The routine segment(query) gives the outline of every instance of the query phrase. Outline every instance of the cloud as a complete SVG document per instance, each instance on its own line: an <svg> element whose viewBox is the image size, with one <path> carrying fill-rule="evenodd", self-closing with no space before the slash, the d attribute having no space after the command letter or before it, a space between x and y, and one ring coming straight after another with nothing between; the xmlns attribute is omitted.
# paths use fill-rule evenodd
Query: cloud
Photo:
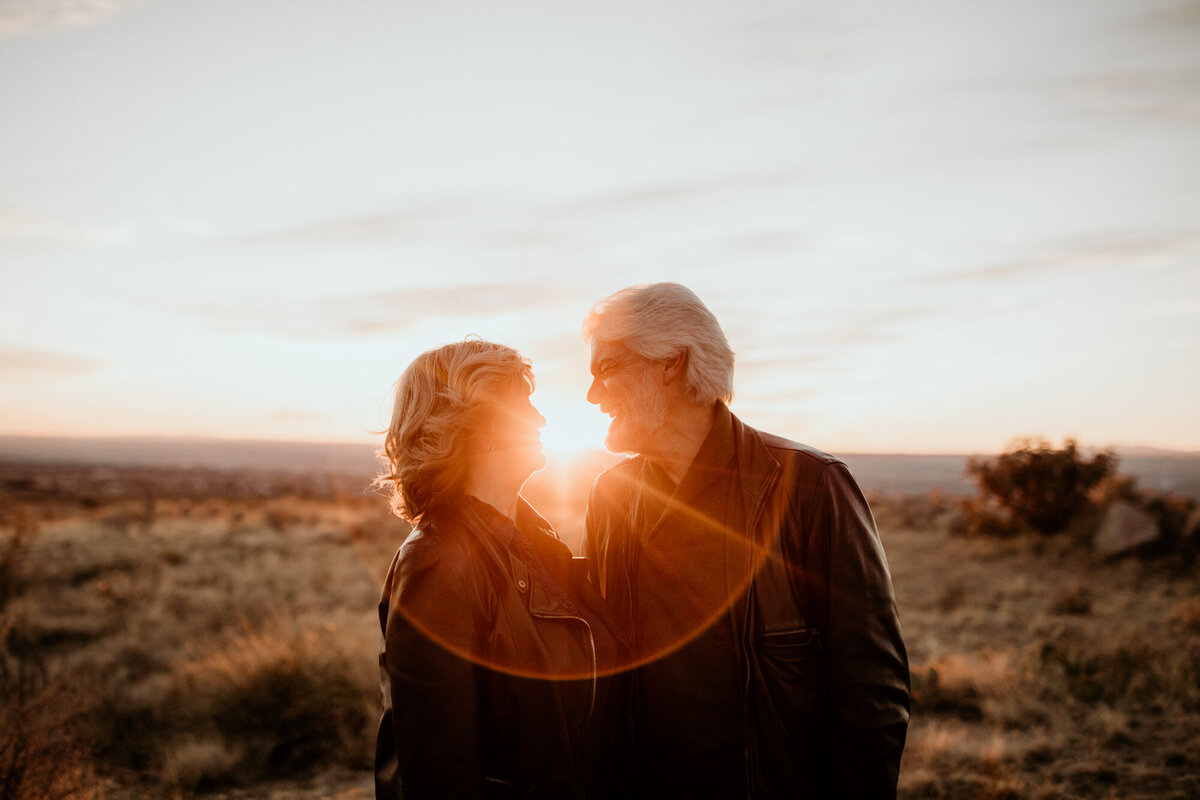
<svg viewBox="0 0 1200 800"><path fill-rule="evenodd" d="M188 310L229 334L259 333L309 341L377 336L407 330L427 319L460 317L479 320L515 313L533 315L568 298L565 288L516 282L396 289L330 298L303 298L289 302L278 298L255 298L237 303L211 303L192 306Z"/></svg>
<svg viewBox="0 0 1200 800"><path fill-rule="evenodd" d="M183 236L195 236L203 233L206 227L196 220L183 220L160 222L148 225L103 225L72 222L32 215L17 211L0 212L0 243L47 245L68 248L91 249L113 247L130 244L138 240L158 236L178 237Z"/></svg>
<svg viewBox="0 0 1200 800"><path fill-rule="evenodd" d="M802 172L793 169L783 169L711 177L693 181L664 182L629 190L598 194L591 197L561 204L549 210L550 214L558 216L581 216L628 212L640 214L649 208L658 208L723 197L732 193L762 191L793 186L802 176Z"/></svg>
<svg viewBox="0 0 1200 800"><path fill-rule="evenodd" d="M376 242L389 242L427 230L430 225L466 210L460 202L446 201L424 207L400 211L344 216L242 236L231 240L232 244L266 245L287 244L316 245L339 245Z"/></svg>
<svg viewBox="0 0 1200 800"><path fill-rule="evenodd" d="M1172 30L1188 26L1200 26L1200 0L1189 0L1167 7L1160 7L1144 11L1144 19L1148 22L1166 27Z"/></svg>
<svg viewBox="0 0 1200 800"><path fill-rule="evenodd" d="M129 238L129 230L76 224L15 212L0 213L0 241L22 242L86 248L112 245Z"/></svg>
<svg viewBox="0 0 1200 800"><path fill-rule="evenodd" d="M0 36L15 36L33 34L61 28L86 26L98 24L125 12L136 4L136 0L0 0Z"/></svg>
<svg viewBox="0 0 1200 800"><path fill-rule="evenodd" d="M1200 82L1200 67L1193 65L1168 68L1145 68L1107 71L1069 81L1064 88L1071 94L1077 94L1087 100L1089 110L1105 113L1119 113L1139 119L1158 117L1190 118L1200 116L1200 103L1197 99L1195 88Z"/></svg>
<svg viewBox="0 0 1200 800"><path fill-rule="evenodd" d="M1005 281L1066 270L1098 270L1116 267L1127 268L1146 268L1153 267L1175 255L1200 250L1200 239L1193 237L1163 238L1132 238L1114 238L1066 243L1039 254L1033 254L1026 258L977 267L947 271L914 279L918 283L950 283L968 281Z"/></svg>
<svg viewBox="0 0 1200 800"><path fill-rule="evenodd" d="M0 346L0 379L7 379L32 376L63 376L81 374L92 371L100 366L98 362L69 354L49 351Z"/></svg>

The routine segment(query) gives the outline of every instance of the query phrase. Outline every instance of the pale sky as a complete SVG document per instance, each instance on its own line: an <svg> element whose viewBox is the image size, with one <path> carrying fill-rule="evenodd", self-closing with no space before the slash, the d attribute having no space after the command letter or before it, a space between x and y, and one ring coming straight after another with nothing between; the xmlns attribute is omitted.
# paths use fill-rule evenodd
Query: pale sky
<svg viewBox="0 0 1200 800"><path fill-rule="evenodd" d="M737 356L735 412L752 424L833 452L994 452L1019 435L1200 451L1200 1L1010 0L813 3L733 0L340 2L253 0L0 0L0 434L181 435L369 442L388 419L391 383L418 352L473 333L512 345L533 359L550 446L599 446L607 419L585 401L588 356L579 327L592 302L628 284L672 279L690 285L723 322Z"/></svg>

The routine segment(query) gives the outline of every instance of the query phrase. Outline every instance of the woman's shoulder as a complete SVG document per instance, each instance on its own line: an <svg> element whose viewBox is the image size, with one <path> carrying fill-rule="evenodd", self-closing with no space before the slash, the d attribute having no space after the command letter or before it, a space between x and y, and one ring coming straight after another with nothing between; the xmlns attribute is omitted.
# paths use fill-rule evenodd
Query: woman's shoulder
<svg viewBox="0 0 1200 800"><path fill-rule="evenodd" d="M469 538L461 525L455 524L453 520L437 519L429 519L421 522L413 528L402 544L397 554L396 561L414 568L422 567L438 563L465 563L469 561Z"/></svg>
<svg viewBox="0 0 1200 800"><path fill-rule="evenodd" d="M475 566L464 537L455 534L455 528L421 522L410 532L393 559L384 580L381 605L388 606L400 603L407 606L419 606L430 603L439 604L450 601L478 583Z"/></svg>

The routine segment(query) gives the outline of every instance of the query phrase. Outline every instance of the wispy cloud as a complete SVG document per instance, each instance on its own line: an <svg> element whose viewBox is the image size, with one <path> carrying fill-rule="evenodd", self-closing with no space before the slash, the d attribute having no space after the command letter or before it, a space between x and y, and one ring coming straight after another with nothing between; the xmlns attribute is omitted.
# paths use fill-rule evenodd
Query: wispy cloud
<svg viewBox="0 0 1200 800"><path fill-rule="evenodd" d="M107 225L87 222L78 222L28 214L20 211L0 210L0 243L25 244L84 249L116 247L154 236L195 236L204 232L205 226L198 221L184 220L138 224Z"/></svg>
<svg viewBox="0 0 1200 800"><path fill-rule="evenodd" d="M1200 0L1186 0L1173 5L1148 10L1143 13L1143 18L1150 23L1167 27L1173 30L1183 26L1200 27Z"/></svg>
<svg viewBox="0 0 1200 800"><path fill-rule="evenodd" d="M1104 113L1119 113L1140 119L1151 117L1176 117L1185 119L1200 116L1200 102L1197 98L1196 86L1200 84L1200 64L1157 68L1146 67L1105 72L1069 79L1062 84L1063 93L1074 95L1083 100L1085 110Z"/></svg>
<svg viewBox="0 0 1200 800"><path fill-rule="evenodd" d="M600 194L560 204L548 211L555 216L582 216L613 213L641 213L651 208L660 208L714 198L726 198L730 193L770 190L791 186L803 178L803 173L796 169L782 168L777 170L713 176L692 181L663 182L626 190Z"/></svg>
<svg viewBox="0 0 1200 800"><path fill-rule="evenodd" d="M425 319L452 317L481 320L511 313L537 314L539 310L564 300L564 290L551 285L533 285L522 282L397 289L330 298L308 298L286 301L275 298L254 298L236 303L208 303L191 306L188 310L223 332L236 334L257 333L306 340L365 337L389 334L409 329Z"/></svg>
<svg viewBox="0 0 1200 800"><path fill-rule="evenodd" d="M92 371L101 366L98 362L66 353L22 348L0 346L0 380L8 380L22 377L75 375Z"/></svg>
<svg viewBox="0 0 1200 800"><path fill-rule="evenodd" d="M27 35L60 28L85 26L99 24L124 12L136 5L139 0L0 0L0 36Z"/></svg>
<svg viewBox="0 0 1200 800"><path fill-rule="evenodd" d="M230 244L265 245L291 244L312 245L339 245L378 242L389 242L426 231L433 225L469 212L464 203L456 200L444 200L413 208L394 211L351 215L326 219L265 231L252 233L229 240Z"/></svg>
<svg viewBox="0 0 1200 800"><path fill-rule="evenodd" d="M1110 238L1061 244L1023 259L1006 261L983 266L947 271L914 279L919 283L946 283L968 281L1003 281L1067 270L1092 270L1114 268L1150 268L1160 263L1166 263L1172 256L1200 251L1200 239L1185 236L1177 238Z"/></svg>
<svg viewBox="0 0 1200 800"><path fill-rule="evenodd" d="M53 245L84 248L113 245L129 238L131 230L122 228L108 228L87 224L79 224L26 214L21 212L0 212L0 241Z"/></svg>

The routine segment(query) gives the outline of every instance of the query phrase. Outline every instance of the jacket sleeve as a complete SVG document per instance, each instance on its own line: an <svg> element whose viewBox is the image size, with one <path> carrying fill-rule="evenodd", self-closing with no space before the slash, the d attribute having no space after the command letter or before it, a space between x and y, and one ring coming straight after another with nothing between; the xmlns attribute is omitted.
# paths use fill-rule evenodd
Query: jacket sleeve
<svg viewBox="0 0 1200 800"><path fill-rule="evenodd" d="M810 543L827 551L817 555L828 568L816 605L824 612L823 637L831 724L830 741L834 796L864 798L894 798L909 716L909 672L889 570L869 506L845 465L835 461L823 469L814 505Z"/></svg>
<svg viewBox="0 0 1200 800"><path fill-rule="evenodd" d="M438 560L407 558L403 550L385 584L386 609L381 609L384 638L381 664L384 704L376 766L377 796L416 800L451 797L479 798L483 781L480 744L480 668L469 658L479 650L471 590L464 571Z"/></svg>

